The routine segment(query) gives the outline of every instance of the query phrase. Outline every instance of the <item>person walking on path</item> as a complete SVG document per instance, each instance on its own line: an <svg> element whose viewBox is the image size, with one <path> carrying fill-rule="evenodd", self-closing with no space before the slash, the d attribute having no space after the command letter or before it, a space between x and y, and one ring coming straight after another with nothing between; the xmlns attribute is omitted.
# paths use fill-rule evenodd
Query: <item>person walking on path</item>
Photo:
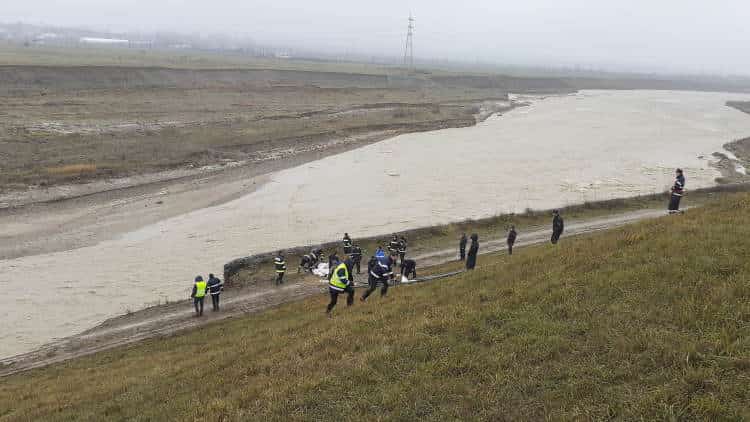
<svg viewBox="0 0 750 422"><path fill-rule="evenodd" d="M552 228L553 230L551 240L551 244L557 244L564 230L564 222L558 210L553 210L553 219Z"/></svg>
<svg viewBox="0 0 750 422"><path fill-rule="evenodd" d="M223 290L223 282L213 274L209 274L209 276L207 284L212 301L212 311L219 311L219 302L220 294Z"/></svg>
<svg viewBox="0 0 750 422"><path fill-rule="evenodd" d="M203 316L204 301L207 287L207 283L203 280L202 276L198 275L195 279L191 295L191 298L193 298L194 305L197 317Z"/></svg>
<svg viewBox="0 0 750 422"><path fill-rule="evenodd" d="M282 251L279 251L277 255L274 259L275 272L277 273L276 284L277 286L283 284L283 278L285 274L286 270L286 264L284 256Z"/></svg>
<svg viewBox="0 0 750 422"><path fill-rule="evenodd" d="M685 181L686 182L682 169L679 168L675 170L676 176L674 184L671 189L670 201L668 208L669 214L675 214L681 212L679 208L681 199L684 194Z"/></svg>
<svg viewBox="0 0 750 422"><path fill-rule="evenodd" d="M466 257L466 248L468 239L467 238L466 233L463 233L460 239L459 244L459 256L460 261L464 261Z"/></svg>
<svg viewBox="0 0 750 422"><path fill-rule="evenodd" d="M517 233L514 226L512 225L511 225L507 236L508 254L508 255L512 255L513 253L513 247L517 237Z"/></svg>
<svg viewBox="0 0 750 422"><path fill-rule="evenodd" d="M476 264L479 247L478 238L478 234L471 234L471 243L466 260L466 270L472 270L475 268Z"/></svg>

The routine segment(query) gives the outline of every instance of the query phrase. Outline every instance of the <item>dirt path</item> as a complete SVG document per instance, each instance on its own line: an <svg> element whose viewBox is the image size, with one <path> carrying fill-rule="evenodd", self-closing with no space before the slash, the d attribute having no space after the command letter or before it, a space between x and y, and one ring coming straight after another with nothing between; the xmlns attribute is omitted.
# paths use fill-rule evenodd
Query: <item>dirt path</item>
<svg viewBox="0 0 750 422"><path fill-rule="evenodd" d="M189 329L224 319L265 310L274 306L299 300L324 292L325 283L311 276L301 282L277 288L231 290L222 294L222 309L220 313L214 313L208 310L203 318L194 318L191 303L185 301L150 308L111 319L96 327L80 334L56 341L35 351L0 360L0 377L61 362L102 351L134 343L145 339L171 335ZM567 224L565 236L583 235L665 215L664 210L640 210L587 221L572 221ZM414 257L422 268L440 264L456 259L457 251L453 249L446 249ZM518 247L548 242L551 231L546 228L519 234ZM505 248L505 239L492 239L481 243L480 254L492 253Z"/></svg>

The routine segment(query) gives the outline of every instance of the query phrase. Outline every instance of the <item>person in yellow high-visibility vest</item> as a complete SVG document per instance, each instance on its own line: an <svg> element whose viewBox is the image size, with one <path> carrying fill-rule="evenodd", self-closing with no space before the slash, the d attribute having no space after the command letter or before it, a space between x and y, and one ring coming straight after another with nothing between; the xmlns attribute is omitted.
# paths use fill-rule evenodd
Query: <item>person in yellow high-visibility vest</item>
<svg viewBox="0 0 750 422"><path fill-rule="evenodd" d="M191 296L193 298L196 314L199 317L203 315L204 300L206 295L207 288L207 284L200 275L196 277Z"/></svg>
<svg viewBox="0 0 750 422"><path fill-rule="evenodd" d="M332 273L329 283L329 291L331 298L331 300L326 309L326 314L330 316L333 309L336 306L339 294L343 293L347 293L347 306L352 306L354 299L354 295L353 278L351 265L351 261L347 259L345 262L338 264Z"/></svg>

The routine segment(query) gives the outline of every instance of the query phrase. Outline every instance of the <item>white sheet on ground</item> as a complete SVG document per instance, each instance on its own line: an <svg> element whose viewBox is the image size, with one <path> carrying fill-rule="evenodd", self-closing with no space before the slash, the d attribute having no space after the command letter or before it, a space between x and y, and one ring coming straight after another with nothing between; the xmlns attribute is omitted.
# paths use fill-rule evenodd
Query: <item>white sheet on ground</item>
<svg viewBox="0 0 750 422"><path fill-rule="evenodd" d="M329 267L328 263L319 263L316 268L312 269L313 274L314 274L320 277L328 277Z"/></svg>

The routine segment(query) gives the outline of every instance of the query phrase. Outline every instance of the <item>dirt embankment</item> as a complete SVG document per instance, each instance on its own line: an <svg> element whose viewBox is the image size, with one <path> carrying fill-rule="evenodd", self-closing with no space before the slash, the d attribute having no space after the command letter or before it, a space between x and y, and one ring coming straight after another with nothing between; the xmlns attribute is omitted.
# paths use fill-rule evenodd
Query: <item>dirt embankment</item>
<svg viewBox="0 0 750 422"><path fill-rule="evenodd" d="M405 76L312 71L223 69L201 70L153 68L89 67L0 66L0 196L0 208L91 193L103 189L95 183L118 187L172 179L268 160L277 160L308 151L323 151L346 144L361 145L364 138L371 140L403 133L473 125L479 113L504 109L510 87L523 88L496 78L490 83L479 83L483 78L455 79L441 85L427 75ZM97 182L84 188L74 185Z"/></svg>

